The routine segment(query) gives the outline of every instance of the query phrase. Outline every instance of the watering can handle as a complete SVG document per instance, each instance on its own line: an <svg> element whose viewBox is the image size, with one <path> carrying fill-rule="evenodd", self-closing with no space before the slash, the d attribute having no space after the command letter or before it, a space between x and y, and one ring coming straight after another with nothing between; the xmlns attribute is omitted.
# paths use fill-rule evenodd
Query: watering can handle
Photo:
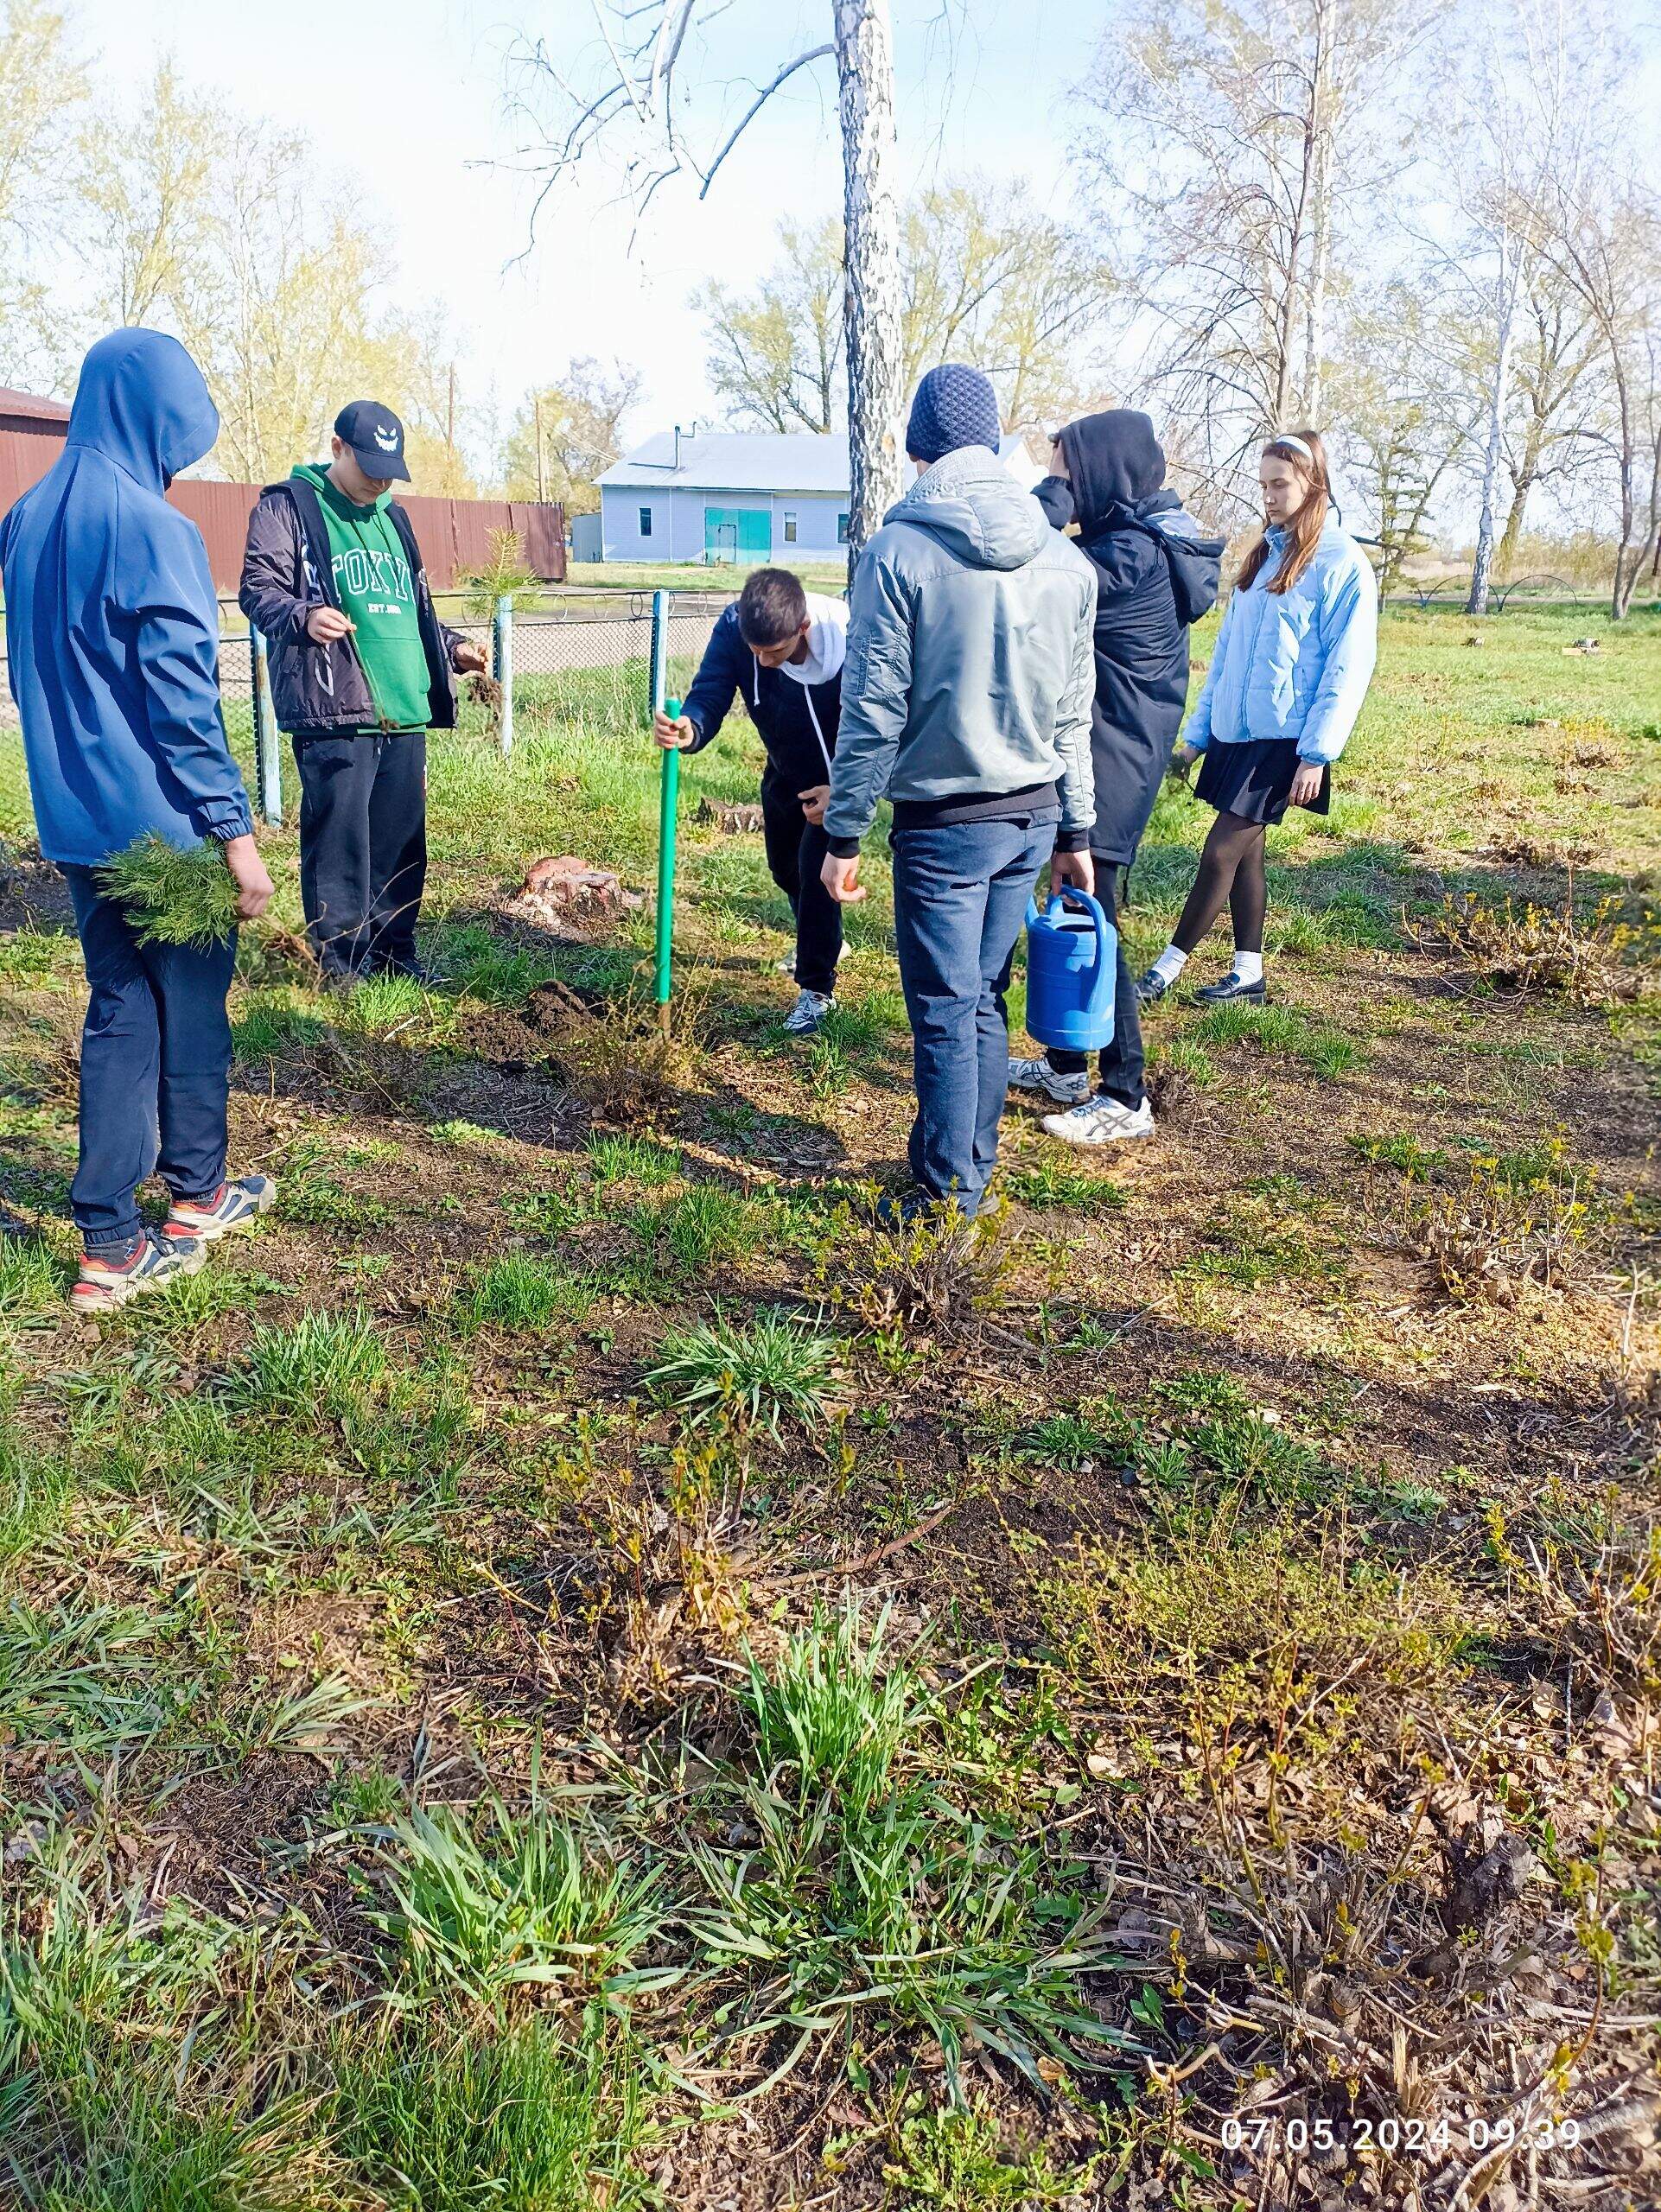
<svg viewBox="0 0 1661 2212"><path fill-rule="evenodd" d="M1052 897L1046 912L1053 918L1070 899L1090 914L1094 926L1097 946L1096 977L1091 992L1089 1012L1092 1019L1100 1017L1115 1000L1117 990L1117 946L1110 947L1110 938L1117 935L1103 906L1094 896L1070 885L1063 885Z"/></svg>

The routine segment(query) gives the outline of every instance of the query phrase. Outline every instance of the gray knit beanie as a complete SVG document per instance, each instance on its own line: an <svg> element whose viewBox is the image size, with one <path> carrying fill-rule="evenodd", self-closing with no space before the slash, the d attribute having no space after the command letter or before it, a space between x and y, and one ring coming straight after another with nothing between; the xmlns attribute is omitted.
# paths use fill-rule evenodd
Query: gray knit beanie
<svg viewBox="0 0 1661 2212"><path fill-rule="evenodd" d="M962 364L945 364L928 371L920 380L910 411L906 440L908 455L931 464L947 454L964 447L984 446L996 454L1001 443L1001 419L995 390L984 373Z"/></svg>

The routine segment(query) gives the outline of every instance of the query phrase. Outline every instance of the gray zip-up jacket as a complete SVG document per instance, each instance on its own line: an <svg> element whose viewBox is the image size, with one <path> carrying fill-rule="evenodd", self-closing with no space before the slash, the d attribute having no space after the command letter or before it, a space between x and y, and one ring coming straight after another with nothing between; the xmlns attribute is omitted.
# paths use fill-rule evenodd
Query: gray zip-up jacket
<svg viewBox="0 0 1661 2212"><path fill-rule="evenodd" d="M1094 569L988 448L972 446L950 453L920 476L863 550L853 575L840 730L824 824L831 853L855 855L885 792L897 802L930 803L962 796L991 796L1059 782L1062 845L1085 843L1094 810L1089 721L1094 688L1092 639L1097 588Z"/></svg>

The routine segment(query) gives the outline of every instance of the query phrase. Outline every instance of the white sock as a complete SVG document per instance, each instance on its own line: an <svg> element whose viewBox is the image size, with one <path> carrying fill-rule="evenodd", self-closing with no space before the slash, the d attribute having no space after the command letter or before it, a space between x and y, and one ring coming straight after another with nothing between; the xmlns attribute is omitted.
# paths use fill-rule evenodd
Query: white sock
<svg viewBox="0 0 1661 2212"><path fill-rule="evenodd" d="M1177 981L1187 962L1188 955L1174 944L1170 944L1154 961L1151 972L1158 976L1168 986Z"/></svg>
<svg viewBox="0 0 1661 2212"><path fill-rule="evenodd" d="M1233 954L1232 972L1241 982L1249 985L1262 982L1263 974L1263 963L1261 950L1249 951L1236 947Z"/></svg>

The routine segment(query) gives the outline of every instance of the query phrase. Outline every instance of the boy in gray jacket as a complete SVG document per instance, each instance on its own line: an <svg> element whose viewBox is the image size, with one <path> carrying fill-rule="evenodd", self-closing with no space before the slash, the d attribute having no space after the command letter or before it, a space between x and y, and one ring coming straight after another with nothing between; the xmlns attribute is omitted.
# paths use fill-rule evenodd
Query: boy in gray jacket
<svg viewBox="0 0 1661 2212"><path fill-rule="evenodd" d="M906 442L920 477L862 552L853 577L841 727L825 816L824 887L842 904L862 899L858 850L885 791L892 798L895 930L901 974L913 1033L918 1111L908 1150L920 1196L892 1210L903 1217L920 1205L949 1200L972 1217L994 1167L1009 1069L1005 988L1032 880L1047 859L1053 884L1091 888L1092 632L1097 588L1094 570L997 460L1001 423L993 386L975 369L945 364L923 377L912 407Z"/></svg>

